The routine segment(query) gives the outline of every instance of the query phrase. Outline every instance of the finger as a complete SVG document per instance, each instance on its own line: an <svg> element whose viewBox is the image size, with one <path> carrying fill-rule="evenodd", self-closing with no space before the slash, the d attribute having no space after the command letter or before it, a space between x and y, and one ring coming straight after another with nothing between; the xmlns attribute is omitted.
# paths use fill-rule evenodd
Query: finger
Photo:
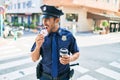
<svg viewBox="0 0 120 80"><path fill-rule="evenodd" d="M61 60L60 63L64 65L68 64L68 62Z"/></svg>
<svg viewBox="0 0 120 80"><path fill-rule="evenodd" d="M43 39L44 39L43 35L39 35L36 37L36 41Z"/></svg>
<svg viewBox="0 0 120 80"><path fill-rule="evenodd" d="M61 64L65 64L65 62L63 61L61 61Z"/></svg>
<svg viewBox="0 0 120 80"><path fill-rule="evenodd" d="M36 36L43 36L43 34L39 34Z"/></svg>
<svg viewBox="0 0 120 80"><path fill-rule="evenodd" d="M64 64L64 59L63 61L61 57L59 60L60 60L60 63Z"/></svg>
<svg viewBox="0 0 120 80"><path fill-rule="evenodd" d="M69 61L70 60L65 60L61 59L61 63L64 64L68 63Z"/></svg>
<svg viewBox="0 0 120 80"><path fill-rule="evenodd" d="M71 58L69 57L62 57L62 60L67 61Z"/></svg>
<svg viewBox="0 0 120 80"><path fill-rule="evenodd" d="M65 56L62 57L64 58L69 58L71 56L67 55Z"/></svg>
<svg viewBox="0 0 120 80"><path fill-rule="evenodd" d="M42 34L38 34L37 38L38 37L44 38L44 35Z"/></svg>
<svg viewBox="0 0 120 80"><path fill-rule="evenodd" d="M66 65L67 64L70 62L66 61L62 61L62 64Z"/></svg>

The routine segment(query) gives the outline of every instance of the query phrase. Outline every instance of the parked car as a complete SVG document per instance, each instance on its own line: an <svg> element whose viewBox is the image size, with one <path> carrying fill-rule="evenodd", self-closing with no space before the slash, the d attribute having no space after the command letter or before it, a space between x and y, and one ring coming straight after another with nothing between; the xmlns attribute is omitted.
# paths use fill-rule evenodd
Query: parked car
<svg viewBox="0 0 120 80"><path fill-rule="evenodd" d="M24 28L25 27L21 26L17 28L12 27L12 28L8 26L6 26L3 33L3 37L6 38L9 36L13 36L13 37L17 35L17 37L21 37L24 33Z"/></svg>
<svg viewBox="0 0 120 80"><path fill-rule="evenodd" d="M6 26L4 27L3 36L4 38L8 37L11 32L12 29L8 26Z"/></svg>

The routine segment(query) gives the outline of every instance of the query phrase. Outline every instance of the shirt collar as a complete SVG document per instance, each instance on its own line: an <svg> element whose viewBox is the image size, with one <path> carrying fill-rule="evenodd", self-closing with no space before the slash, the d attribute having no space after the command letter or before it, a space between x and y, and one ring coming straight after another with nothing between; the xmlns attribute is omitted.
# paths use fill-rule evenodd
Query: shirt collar
<svg viewBox="0 0 120 80"><path fill-rule="evenodd" d="M62 28L59 27L58 32L57 30L58 35L60 35L61 37L62 33Z"/></svg>
<svg viewBox="0 0 120 80"><path fill-rule="evenodd" d="M48 37L53 34L56 33L56 34L61 36L62 34L62 28L58 27L60 28L56 31L58 32L53 32L48 35Z"/></svg>

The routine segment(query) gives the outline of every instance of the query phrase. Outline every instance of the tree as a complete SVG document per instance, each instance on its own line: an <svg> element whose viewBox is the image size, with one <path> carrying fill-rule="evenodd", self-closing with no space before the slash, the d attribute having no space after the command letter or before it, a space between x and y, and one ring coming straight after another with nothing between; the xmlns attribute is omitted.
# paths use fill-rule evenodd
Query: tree
<svg viewBox="0 0 120 80"><path fill-rule="evenodd" d="M104 21L103 23L102 21L102 26L107 27L109 27L109 25L108 21Z"/></svg>
<svg viewBox="0 0 120 80"><path fill-rule="evenodd" d="M104 29L106 34L109 33L109 25L108 21L103 21L105 22L102 22L103 29Z"/></svg>

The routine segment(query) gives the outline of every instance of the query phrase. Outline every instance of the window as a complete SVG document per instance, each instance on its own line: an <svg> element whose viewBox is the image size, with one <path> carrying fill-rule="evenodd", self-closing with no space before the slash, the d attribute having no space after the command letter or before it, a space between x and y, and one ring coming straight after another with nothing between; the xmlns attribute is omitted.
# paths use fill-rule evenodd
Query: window
<svg viewBox="0 0 120 80"><path fill-rule="evenodd" d="M16 4L14 4L14 9L16 9Z"/></svg>
<svg viewBox="0 0 120 80"><path fill-rule="evenodd" d="M107 0L107 3L111 2L109 1L111 0Z"/></svg>
<svg viewBox="0 0 120 80"><path fill-rule="evenodd" d="M118 0L115 0L115 4L117 4Z"/></svg>
<svg viewBox="0 0 120 80"><path fill-rule="evenodd" d="M26 4L27 3L23 2L23 8L26 8Z"/></svg>
<svg viewBox="0 0 120 80"><path fill-rule="evenodd" d="M7 9L10 10L10 6L8 6Z"/></svg>
<svg viewBox="0 0 120 80"><path fill-rule="evenodd" d="M72 21L78 22L78 14L71 13L67 13L66 16L66 20L69 21L74 22Z"/></svg>
<svg viewBox="0 0 120 80"><path fill-rule="evenodd" d="M20 9L20 3L18 3L18 9Z"/></svg>
<svg viewBox="0 0 120 80"><path fill-rule="evenodd" d="M13 7L13 6L11 3L11 11Z"/></svg>
<svg viewBox="0 0 120 80"><path fill-rule="evenodd" d="M27 2L27 6L29 9L32 5L32 2L30 1Z"/></svg>

